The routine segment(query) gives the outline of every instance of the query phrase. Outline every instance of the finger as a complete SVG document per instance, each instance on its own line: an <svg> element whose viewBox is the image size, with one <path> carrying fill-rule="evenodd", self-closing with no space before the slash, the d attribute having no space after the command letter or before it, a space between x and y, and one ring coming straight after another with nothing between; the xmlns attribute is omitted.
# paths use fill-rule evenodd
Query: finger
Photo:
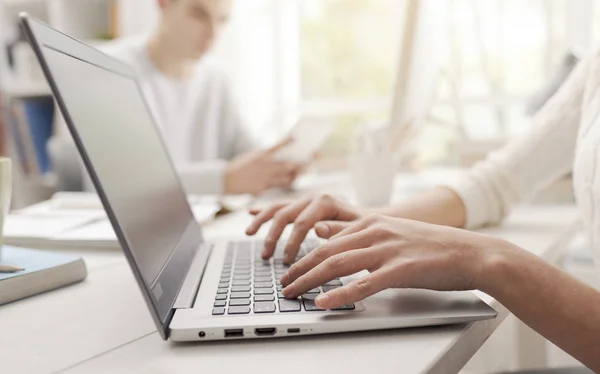
<svg viewBox="0 0 600 374"><path fill-rule="evenodd" d="M342 231L352 225L352 222L330 221L323 221L325 222L320 222L315 225L315 231L318 237L325 239L328 239Z"/></svg>
<svg viewBox="0 0 600 374"><path fill-rule="evenodd" d="M266 153L272 155L276 153L285 147L293 143L294 139L290 137L287 137L270 148L266 150Z"/></svg>
<svg viewBox="0 0 600 374"><path fill-rule="evenodd" d="M312 289L320 286L331 280L341 277L351 275L358 272L375 266L377 260L372 250L366 249L360 249L352 251L338 254L331 257L319 264L308 272L300 277L283 289L283 295L287 298L294 298L302 295Z"/></svg>
<svg viewBox="0 0 600 374"><path fill-rule="evenodd" d="M291 283L331 257L341 253L370 246L370 239L368 233L364 232L357 232L334 241L330 241L314 250L290 267L288 271L281 279L281 283L285 286Z"/></svg>
<svg viewBox="0 0 600 374"><path fill-rule="evenodd" d="M252 208L250 209L249 210L249 214L254 215L252 216L256 216L261 213L263 209L259 208Z"/></svg>
<svg viewBox="0 0 600 374"><path fill-rule="evenodd" d="M276 248L277 241L278 241L286 226L294 220L306 206L308 206L310 200L306 199L306 200L291 204L277 211L272 217L272 224L269 232L265 240L265 248L263 249L262 256L265 259L270 258L273 254Z"/></svg>
<svg viewBox="0 0 600 374"><path fill-rule="evenodd" d="M327 205L322 203L320 200L316 199L311 202L298 216L294 222L294 228L289 238L285 249L284 262L289 264L295 258L301 244L312 227L318 222L331 216L331 212Z"/></svg>
<svg viewBox="0 0 600 374"><path fill-rule="evenodd" d="M246 235L255 235L263 224L272 219L275 214L287 204L280 203L282 204L276 204L266 209L262 209L257 213L255 218L246 230Z"/></svg>
<svg viewBox="0 0 600 374"><path fill-rule="evenodd" d="M391 274L380 271L376 271L352 282L347 285L330 291L317 297L315 302L318 307L324 309L330 309L337 308L343 305L351 304L362 300L379 292L388 288L389 280L387 279L393 275Z"/></svg>

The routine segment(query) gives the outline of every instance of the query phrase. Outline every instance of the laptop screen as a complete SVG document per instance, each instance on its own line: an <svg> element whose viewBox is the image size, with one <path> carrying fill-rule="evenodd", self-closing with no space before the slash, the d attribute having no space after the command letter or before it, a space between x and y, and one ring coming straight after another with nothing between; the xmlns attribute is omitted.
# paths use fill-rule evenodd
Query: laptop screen
<svg viewBox="0 0 600 374"><path fill-rule="evenodd" d="M51 29L32 22L32 33L36 37L57 95L63 104L65 117L78 144L99 194L103 199L112 223L137 277L154 312L164 329L179 290L195 253L202 241L201 231L194 218L182 187L159 132L147 107L135 77L128 67ZM44 37L50 39L53 43L44 43Z"/></svg>

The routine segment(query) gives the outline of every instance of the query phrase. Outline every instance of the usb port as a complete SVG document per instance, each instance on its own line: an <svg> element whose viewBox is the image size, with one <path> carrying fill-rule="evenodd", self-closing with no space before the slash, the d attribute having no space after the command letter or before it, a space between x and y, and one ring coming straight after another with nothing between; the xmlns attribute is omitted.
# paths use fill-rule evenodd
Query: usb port
<svg viewBox="0 0 600 374"><path fill-rule="evenodd" d="M255 330L255 334L258 336L271 336L275 334L276 332L276 328L272 327L274 328L256 328Z"/></svg>
<svg viewBox="0 0 600 374"><path fill-rule="evenodd" d="M289 328L288 330L287 328L287 333L291 333L289 334L296 333L300 333L300 329L298 328Z"/></svg>
<svg viewBox="0 0 600 374"><path fill-rule="evenodd" d="M226 329L224 333L225 338L243 337L244 335L243 329Z"/></svg>

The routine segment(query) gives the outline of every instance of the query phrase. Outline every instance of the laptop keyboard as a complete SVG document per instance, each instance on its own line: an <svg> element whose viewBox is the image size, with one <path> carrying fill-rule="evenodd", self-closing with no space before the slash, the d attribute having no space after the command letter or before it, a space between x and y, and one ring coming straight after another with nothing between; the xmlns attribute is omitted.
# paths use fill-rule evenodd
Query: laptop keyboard
<svg viewBox="0 0 600 374"><path fill-rule="evenodd" d="M281 313L296 313L326 311L317 307L314 301L319 294L343 286L341 280L336 279L310 291L296 299L287 299L283 297L280 279L287 271L289 266L283 264L283 255L285 242L281 241L277 244L275 253L272 259L266 261L261 258L261 254L264 243L257 241L246 241L242 242L233 242L229 244L214 302L213 315L239 315ZM307 240L302 245L296 260L301 258L319 245L318 240ZM335 309L337 311L346 311L356 309L354 303Z"/></svg>

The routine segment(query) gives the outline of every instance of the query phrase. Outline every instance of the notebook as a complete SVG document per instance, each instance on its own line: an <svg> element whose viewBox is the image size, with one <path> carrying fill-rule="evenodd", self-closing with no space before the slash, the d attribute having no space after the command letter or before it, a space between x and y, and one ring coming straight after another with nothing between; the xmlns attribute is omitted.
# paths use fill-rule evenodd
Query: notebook
<svg viewBox="0 0 600 374"><path fill-rule="evenodd" d="M85 279L87 275L87 270L83 259L77 257L16 247L4 246L0 252L0 264L17 266L25 270L13 273L0 273L0 305L23 299L35 295L79 282Z"/></svg>

